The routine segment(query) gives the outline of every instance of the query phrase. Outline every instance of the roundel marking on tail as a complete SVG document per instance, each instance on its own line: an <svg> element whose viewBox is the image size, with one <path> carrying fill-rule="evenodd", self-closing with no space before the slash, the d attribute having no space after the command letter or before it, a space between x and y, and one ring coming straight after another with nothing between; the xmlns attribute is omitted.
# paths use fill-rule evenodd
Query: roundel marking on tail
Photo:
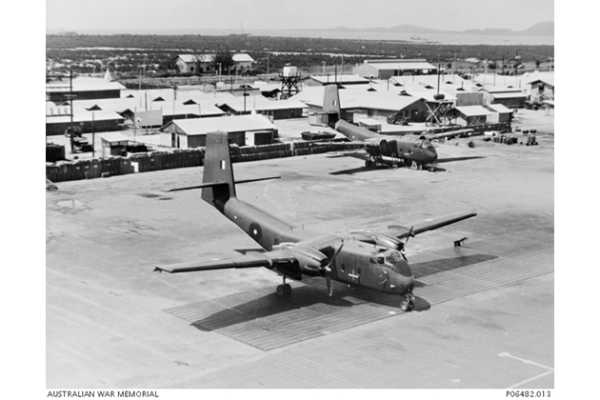
<svg viewBox="0 0 600 400"><path fill-rule="evenodd" d="M260 240L262 237L262 231L261 227L258 223L254 222L250 224L249 231L250 235L256 240Z"/></svg>

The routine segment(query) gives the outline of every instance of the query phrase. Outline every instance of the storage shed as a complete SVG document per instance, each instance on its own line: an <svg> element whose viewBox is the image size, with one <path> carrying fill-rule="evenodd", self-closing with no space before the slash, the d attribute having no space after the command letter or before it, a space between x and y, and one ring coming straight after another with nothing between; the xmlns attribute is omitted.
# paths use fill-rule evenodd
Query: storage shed
<svg viewBox="0 0 600 400"><path fill-rule="evenodd" d="M515 109L516 108L524 108L528 96L525 93L518 89L489 89L483 88L482 91L484 95L485 102L488 104L501 104L509 108Z"/></svg>
<svg viewBox="0 0 600 400"><path fill-rule="evenodd" d="M481 106L464 106L460 107L456 107L452 110L456 113L455 115L460 119L459 124L468 126L484 124L487 122L487 116L491 114L492 112Z"/></svg>
<svg viewBox="0 0 600 400"><path fill-rule="evenodd" d="M109 135L105 135L101 137L102 151L102 157L115 156L120 156L125 154L130 141L130 138L118 132L114 132Z"/></svg>
<svg viewBox="0 0 600 400"><path fill-rule="evenodd" d="M504 123L511 122L513 114L513 110L510 109L501 104L491 104L485 107L485 108L493 112L488 116L487 121L491 123Z"/></svg>

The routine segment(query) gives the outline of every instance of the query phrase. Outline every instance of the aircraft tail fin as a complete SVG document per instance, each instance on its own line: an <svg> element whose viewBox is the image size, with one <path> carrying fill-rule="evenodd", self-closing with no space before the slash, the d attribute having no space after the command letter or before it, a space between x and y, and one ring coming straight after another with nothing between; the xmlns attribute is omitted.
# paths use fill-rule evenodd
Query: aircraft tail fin
<svg viewBox="0 0 600 400"><path fill-rule="evenodd" d="M236 197L235 186L229 146L228 135L226 132L212 132L207 134L206 141L202 195L202 199L218 208L222 207L227 200Z"/></svg>
<svg viewBox="0 0 600 400"><path fill-rule="evenodd" d="M333 122L334 123L341 119L341 110L339 94L339 89L337 85L328 85L324 87L324 91L323 112L329 114L335 114L335 118L330 118L330 123Z"/></svg>

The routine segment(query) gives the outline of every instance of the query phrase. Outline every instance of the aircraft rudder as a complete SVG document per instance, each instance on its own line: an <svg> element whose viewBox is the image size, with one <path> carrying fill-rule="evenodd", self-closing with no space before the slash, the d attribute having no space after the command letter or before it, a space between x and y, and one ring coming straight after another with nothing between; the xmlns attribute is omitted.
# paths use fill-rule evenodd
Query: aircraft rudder
<svg viewBox="0 0 600 400"><path fill-rule="evenodd" d="M323 112L329 114L336 114L337 117L334 123L341 119L341 110L339 94L339 89L337 85L326 85L324 88Z"/></svg>
<svg viewBox="0 0 600 400"><path fill-rule="evenodd" d="M216 200L227 201L230 197L236 197L233 171L231 159L228 134L225 132L209 132L206 137L206 143L204 163L203 183L224 182L228 184L203 188L202 193L202 198L206 201L214 205Z"/></svg>

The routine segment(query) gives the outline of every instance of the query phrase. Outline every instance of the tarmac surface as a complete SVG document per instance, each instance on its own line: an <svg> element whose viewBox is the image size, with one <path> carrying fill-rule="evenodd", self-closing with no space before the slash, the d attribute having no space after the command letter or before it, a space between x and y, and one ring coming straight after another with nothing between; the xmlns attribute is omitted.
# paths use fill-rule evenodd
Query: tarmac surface
<svg viewBox="0 0 600 400"><path fill-rule="evenodd" d="M154 265L234 255L236 250L257 249L258 245L201 199L199 191L167 193L162 190L193 185L201 181L203 167L163 171L57 184L59 191L47 192L47 303L47 388L554 388L554 142L553 133L538 135L539 146L509 145L473 139L477 147L468 149L466 138L437 145L444 171L435 173L404 168L367 170L359 159L325 154L234 164L237 180L281 174L282 179L237 186L238 197L274 214L325 232L340 233L357 229L376 229L395 224L406 226L430 217L461 210L477 210L478 217L409 239L407 254L417 280L415 312L403 313L399 308L401 298L335 285L333 299L328 298L323 280L311 279L295 283L291 300L278 299L273 292L282 279L267 269L231 270L172 275L153 272ZM452 242L467 236L466 246L454 248ZM518 117L527 123L527 112Z"/></svg>

